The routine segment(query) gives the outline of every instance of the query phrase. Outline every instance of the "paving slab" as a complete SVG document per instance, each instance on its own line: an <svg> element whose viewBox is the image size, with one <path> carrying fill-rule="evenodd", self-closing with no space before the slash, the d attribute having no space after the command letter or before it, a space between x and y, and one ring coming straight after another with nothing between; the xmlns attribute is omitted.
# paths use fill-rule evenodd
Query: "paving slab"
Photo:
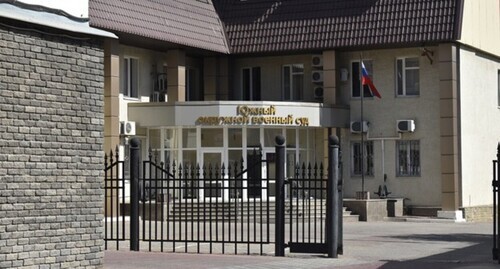
<svg viewBox="0 0 500 269"><path fill-rule="evenodd" d="M170 269L183 268L196 269L200 268L215 269L258 269L262 268L313 269L335 268L348 269L404 269L422 268L465 269L500 268L500 264L492 260L492 223L464 223L430 222L370 222L348 223L344 224L344 254L337 259L331 259L321 255L286 253L286 257L274 257L272 252L264 256L254 255L175 253L143 252L132 252L124 250L117 251L109 250L105 252L105 269L133 269L163 268Z"/></svg>

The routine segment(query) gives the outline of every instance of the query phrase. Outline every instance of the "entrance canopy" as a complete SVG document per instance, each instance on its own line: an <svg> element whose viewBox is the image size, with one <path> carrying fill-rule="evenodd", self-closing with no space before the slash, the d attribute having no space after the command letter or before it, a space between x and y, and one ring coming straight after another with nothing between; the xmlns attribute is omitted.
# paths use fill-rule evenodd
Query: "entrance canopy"
<svg viewBox="0 0 500 269"><path fill-rule="evenodd" d="M162 103L130 103L128 106L128 119L135 122L141 127L182 126L273 126L331 127L347 128L349 124L349 111L348 107L342 106L328 107L318 103L282 102L274 102L264 101L260 102L228 101L203 101L199 102L178 102L174 104Z"/></svg>

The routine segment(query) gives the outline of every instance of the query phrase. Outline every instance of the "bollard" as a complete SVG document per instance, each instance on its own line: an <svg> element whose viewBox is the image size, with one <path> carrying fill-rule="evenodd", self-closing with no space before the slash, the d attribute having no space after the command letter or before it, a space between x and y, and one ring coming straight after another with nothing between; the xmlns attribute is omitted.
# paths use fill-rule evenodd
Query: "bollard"
<svg viewBox="0 0 500 269"><path fill-rule="evenodd" d="M139 176L140 146L140 142L138 138L132 138L130 141L130 195L130 248L131 251L139 251L139 194Z"/></svg>
<svg viewBox="0 0 500 269"><path fill-rule="evenodd" d="M276 154L276 179L275 216L275 256L284 256L285 250L285 213L285 162L285 139L282 135L278 135L275 140L276 144L275 148Z"/></svg>
<svg viewBox="0 0 500 269"><path fill-rule="evenodd" d="M326 238L328 250L328 257L333 258L337 258L338 254L339 240L338 242L339 228L339 178L338 167L339 161L338 157L339 149L339 140L337 136L329 136L328 161L329 162L328 169L327 194L327 205L326 234L327 238Z"/></svg>

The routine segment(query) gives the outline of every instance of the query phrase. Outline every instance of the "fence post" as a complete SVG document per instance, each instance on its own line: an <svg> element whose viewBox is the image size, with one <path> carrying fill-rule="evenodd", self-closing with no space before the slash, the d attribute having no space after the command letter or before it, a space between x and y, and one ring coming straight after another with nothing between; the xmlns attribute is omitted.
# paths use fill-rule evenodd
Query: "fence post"
<svg viewBox="0 0 500 269"><path fill-rule="evenodd" d="M328 159L328 170L327 193L327 205L326 234L327 238L326 238L328 250L328 257L333 258L338 258L338 248L339 244L338 240L339 228L339 192L338 167L339 161L338 157L339 149L339 141L338 136L329 136Z"/></svg>
<svg viewBox="0 0 500 269"><path fill-rule="evenodd" d="M284 256L285 250L285 213L285 161L285 139L282 135L278 135L275 139L276 144L275 148L276 156L276 186L275 209L275 256Z"/></svg>
<svg viewBox="0 0 500 269"><path fill-rule="evenodd" d="M130 141L130 193L130 251L139 251L139 194L139 176L140 146L140 142L138 138L132 138Z"/></svg>
<svg viewBox="0 0 500 269"><path fill-rule="evenodd" d="M340 147L339 145L338 154L338 208L337 206L338 213L338 231L337 238L338 246L337 250L339 255L343 255L343 186L342 165L342 152L340 151Z"/></svg>

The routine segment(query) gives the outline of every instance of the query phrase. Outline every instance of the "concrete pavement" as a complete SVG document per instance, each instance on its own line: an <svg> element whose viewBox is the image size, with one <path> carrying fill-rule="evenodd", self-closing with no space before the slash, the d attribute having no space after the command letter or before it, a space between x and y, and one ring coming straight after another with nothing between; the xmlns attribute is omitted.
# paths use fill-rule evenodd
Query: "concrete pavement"
<svg viewBox="0 0 500 269"><path fill-rule="evenodd" d="M185 268L192 269L224 269L228 268L243 269L277 268L298 269L319 269L330 268L353 269L397 269L401 268L464 269L500 268L500 264L492 260L491 254L492 242L492 223L458 223L436 222L361 222L357 223L344 223L344 255L340 255L338 259L330 259L320 255L304 255L287 252L286 257L262 256L225 254L200 254L116 251L109 250L105 252L105 269L139 269L154 268L181 269Z"/></svg>

